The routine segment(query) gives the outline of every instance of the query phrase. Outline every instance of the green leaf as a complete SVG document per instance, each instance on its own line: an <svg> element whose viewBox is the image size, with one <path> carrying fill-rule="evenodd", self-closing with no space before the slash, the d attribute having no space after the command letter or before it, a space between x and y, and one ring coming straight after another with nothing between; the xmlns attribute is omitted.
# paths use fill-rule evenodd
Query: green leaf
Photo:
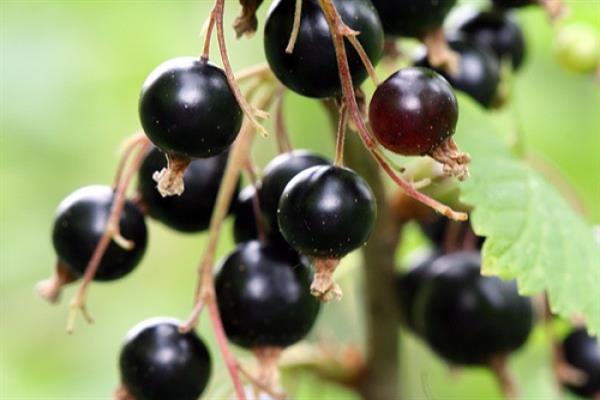
<svg viewBox="0 0 600 400"><path fill-rule="evenodd" d="M473 228L477 234L487 237L483 250L482 274L495 275L505 279L516 279L521 293L530 295L547 290L553 312L563 316L582 315L586 318L590 332L600 332L600 245L594 238L592 227L577 214L554 187L522 160L517 158L494 130L489 117L484 115L469 102L461 102L461 113L457 139L459 144L472 155L471 178L462 185L462 201L475 207L471 215Z"/></svg>

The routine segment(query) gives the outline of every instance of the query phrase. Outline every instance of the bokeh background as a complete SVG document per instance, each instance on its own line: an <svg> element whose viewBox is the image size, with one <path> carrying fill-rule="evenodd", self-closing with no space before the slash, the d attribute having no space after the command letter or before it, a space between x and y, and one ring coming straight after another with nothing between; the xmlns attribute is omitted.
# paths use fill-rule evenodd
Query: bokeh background
<svg viewBox="0 0 600 400"><path fill-rule="evenodd" d="M159 63L174 56L199 54L202 42L199 31L211 5L210 0L190 1L17 1L1 0L0 5L0 335L0 399L108 399L118 383L117 358L122 337L131 326L148 317L166 315L184 318L190 310L196 267L202 252L205 235L180 235L150 221L150 242L144 261L132 275L114 284L94 284L87 303L97 322L90 326L79 320L75 335L64 334L67 303L75 288L68 287L59 306L50 306L38 298L32 289L36 281L51 274L55 259L49 236L55 208L61 199L80 186L110 182L118 159L118 147L129 134L139 129L137 110L138 93L145 76ZM517 13L527 37L529 56L523 69L514 79L514 103L509 110L489 116L500 129L518 125L525 136L527 150L554 170L551 179L559 178L566 195L578 198L589 221L600 224L600 84L591 77L571 74L560 68L552 53L553 32L542 10L531 8ZM489 373L475 368L452 374L419 341L404 334L402 344L402 388L406 399L492 399L501 397ZM345 301L325 307L311 340L361 343L361 274L356 255L345 260L341 280L346 290ZM541 328L536 330L527 346L511 363L526 399L556 399L549 366L548 344ZM285 113L295 146L313 148L332 157L333 145L326 118L319 103L290 94L287 98ZM308 372L287 379L296 398L354 399L355 394L318 380ZM260 30L254 38L236 41L228 28L229 51L236 70L264 61ZM227 398L230 386L205 318L199 330L212 349L215 366L207 398ZM570 20L584 21L600 29L600 0L572 0ZM272 139L257 139L256 161L263 166L275 152ZM417 230L411 229L398 257L400 267L405 254L425 245ZM230 25L240 8L235 1L227 1L226 26ZM220 256L232 247L228 224L219 249ZM250 360L248 353L238 352L243 360ZM259 12L262 20L268 4ZM382 77L391 72L381 68Z"/></svg>

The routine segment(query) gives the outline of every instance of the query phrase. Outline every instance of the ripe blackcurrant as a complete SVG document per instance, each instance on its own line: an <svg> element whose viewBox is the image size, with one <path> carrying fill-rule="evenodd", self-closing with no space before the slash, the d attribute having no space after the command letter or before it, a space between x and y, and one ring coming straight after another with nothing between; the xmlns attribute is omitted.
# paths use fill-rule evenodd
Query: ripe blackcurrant
<svg viewBox="0 0 600 400"><path fill-rule="evenodd" d="M500 60L507 60L511 62L513 69L518 69L522 64L525 54L525 43L522 31L518 24L505 13L499 12L484 11L471 14L460 22L454 29L458 32L466 37L472 42L482 47L490 48Z"/></svg>
<svg viewBox="0 0 600 400"><path fill-rule="evenodd" d="M305 170L294 177L285 188L280 200L278 214L279 227L283 236L290 245L302 254L314 258L313 263L316 272L311 288L312 294L325 302L335 298L341 298L341 291L338 285L333 282L332 275L340 259L348 253L363 245L369 237L376 215L376 201L368 184L356 173L346 168L335 166L316 166Z"/></svg>
<svg viewBox="0 0 600 400"><path fill-rule="evenodd" d="M83 275L95 249L106 229L108 220L115 197L114 190L108 186L94 185L79 189L68 196L59 205L54 223L52 236L54 248L60 261L74 276L79 277ZM125 248L112 241L104 254L94 277L98 281L107 281L119 279L132 271L141 260L145 252L147 241L147 229L143 214L133 202L127 201L124 206L119 225L120 234L134 245L130 248Z"/></svg>
<svg viewBox="0 0 600 400"><path fill-rule="evenodd" d="M292 53L285 53L292 30L295 7L295 1L277 0L272 3L265 25L264 44L266 58L273 72L282 83L293 91L305 96L319 98L333 97L341 93L341 88L333 42L326 19L317 0L302 0L301 20L297 40ZM383 30L376 10L369 0L333 0L342 19L350 28L360 32L358 39L372 63L376 64L382 55L383 47ZM348 63L354 84L358 86L365 80L368 74L354 48L347 42L346 47Z"/></svg>
<svg viewBox="0 0 600 400"><path fill-rule="evenodd" d="M530 299L519 295L515 283L501 280L495 277L484 277L480 275L481 260L478 253L459 252L443 256L434 261L430 268L432 275L423 286L418 295L414 314L418 332L422 334L433 350L450 363L469 365L488 365L494 357L503 356L521 347L525 342L532 328L533 311Z"/></svg>
<svg viewBox="0 0 600 400"><path fill-rule="evenodd" d="M263 172L261 191L259 191L260 205L262 211L267 221L270 225L277 226L277 210L281 196L286 186L293 177L304 170L317 165L326 165L330 164L328 160L311 152L304 150L298 150L287 153L280 154L268 163Z"/></svg>
<svg viewBox="0 0 600 400"><path fill-rule="evenodd" d="M378 11L383 25L384 31L386 35L395 36L423 37L427 32L442 25L444 19L456 2L456 0L371 0Z"/></svg>
<svg viewBox="0 0 600 400"><path fill-rule="evenodd" d="M279 225L284 238L301 253L308 256L323 258L340 258L364 244L369 237L376 215L376 205L373 193L367 183L358 175L349 169L335 166L316 166L305 170L293 178L285 188L280 200L278 215Z"/></svg>
<svg viewBox="0 0 600 400"><path fill-rule="evenodd" d="M145 81L141 93L139 107L140 119L145 132L154 144L167 153L172 153L192 158L204 158L218 155L227 149L236 137L242 123L242 112L230 88L223 70L208 61L187 57L182 57L167 61L156 68Z"/></svg>
<svg viewBox="0 0 600 400"><path fill-rule="evenodd" d="M461 38L454 38L448 41L450 48L457 52L460 58L458 69L455 74L450 74L441 69L435 71L443 75L450 83L453 87L466 93L478 102L484 107L488 108L492 106L496 97L498 86L500 82L500 68L499 61L490 48L478 45ZM428 58L424 56L416 61L415 65L432 68L426 59Z"/></svg>
<svg viewBox="0 0 600 400"><path fill-rule="evenodd" d="M398 275L396 279L396 288L400 312L400 321L409 328L415 331L417 326L414 320L413 311L414 313L415 300L420 290L431 275L431 265L441 254L437 251L433 251L422 255L414 261L408 272Z"/></svg>
<svg viewBox="0 0 600 400"><path fill-rule="evenodd" d="M176 320L168 318L154 318L142 322L129 331L121 351L119 362L123 389L133 398L137 400L162 400L166 399L189 400L196 400L203 392L209 379L211 371L211 358L205 343L193 332L183 334L178 331L180 323Z"/></svg>
<svg viewBox="0 0 600 400"><path fill-rule="evenodd" d="M310 295L309 287L312 273L305 260L293 252L256 241L251 241L240 245L222 261L216 276L215 283L218 304L226 334L231 341L246 349L255 349L261 347L286 347L304 338L315 323L320 307L319 302Z"/></svg>
<svg viewBox="0 0 600 400"><path fill-rule="evenodd" d="M577 395L587 398L596 398L600 393L600 347L596 338L589 336L584 328L578 328L570 333L563 342L562 347L563 356L568 366L577 370L583 374L585 378L584 382L578 383L562 383L566 388Z"/></svg>
<svg viewBox="0 0 600 400"><path fill-rule="evenodd" d="M138 176L138 189L142 200L150 216L158 220L173 229L184 232L198 232L208 228L227 161L227 153L204 159L198 159L191 161L183 176L184 184L186 188L185 192L179 196L163 197L156 189L156 183L153 178L153 174L166 166L167 162L166 157L158 148L154 147L148 151L141 165Z"/></svg>
<svg viewBox="0 0 600 400"><path fill-rule="evenodd" d="M407 156L431 154L435 149L454 134L458 117L458 106L456 98L448 82L440 75L434 71L426 68L413 67L401 69L377 87L370 103L369 112L369 117L372 129L379 142L388 149L396 153Z"/></svg>

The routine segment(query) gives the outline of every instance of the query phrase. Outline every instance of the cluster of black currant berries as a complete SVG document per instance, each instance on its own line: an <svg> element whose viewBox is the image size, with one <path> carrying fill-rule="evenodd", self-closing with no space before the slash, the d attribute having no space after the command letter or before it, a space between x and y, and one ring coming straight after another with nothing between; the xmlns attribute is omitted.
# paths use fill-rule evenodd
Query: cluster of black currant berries
<svg viewBox="0 0 600 400"><path fill-rule="evenodd" d="M341 291L331 278L340 259L367 242L376 216L376 200L367 182L352 170L304 149L278 154L265 168L258 181L241 190L238 182L228 211L234 216L234 238L238 246L219 263L215 280L215 293L224 329L229 341L254 352L262 367L263 384L276 386L276 362L282 349L304 338L314 325L322 302L341 297ZM90 186L77 190L60 203L53 230L53 242L58 258L55 278L40 287L46 297L56 301L61 286L81 278L102 281L116 280L130 273L141 262L148 239L146 215L177 231L187 233L207 231L227 166L229 150L242 126L243 111L225 71L204 58L181 57L167 61L153 71L143 85L139 105L141 125L152 146L142 141L136 196L118 205L124 176L118 177L115 186ZM468 158L452 141L458 117L457 101L450 84L467 92L487 107L492 103L499 80L498 60L508 59L515 69L523 62L523 37L516 23L498 10L477 14L463 21L449 45L459 56L458 69L450 72L432 56L416 63L420 66L401 69L379 85L371 100L368 113L373 133L383 147L401 155L429 155L444 164L446 172L459 178L466 178ZM404 322L425 339L433 349L452 364L492 364L523 344L531 330L533 315L530 301L518 295L515 284L480 276L480 260L478 252L440 252L398 280ZM178 321L160 318L145 321L130 330L120 356L122 385L117 394L120 399L195 399L204 391L212 366L206 345L193 331L181 333ZM265 24L264 49L270 69L286 88L311 98L340 98L342 87L330 28L318 0L303 0L294 51L286 51L296 15L294 0L274 0ZM357 38L370 62L375 65L383 55L384 37L409 36L423 39L432 52L443 20L456 1L333 0L339 14L346 26L360 33ZM357 87L368 77L367 69L354 46L346 45L350 78ZM575 366L585 368L587 361L566 355ZM497 2L496 6L517 6L516 2ZM91 275L88 267L95 263L97 268ZM109 240L100 248L107 231ZM436 231L431 237L445 236Z"/></svg>
<svg viewBox="0 0 600 400"><path fill-rule="evenodd" d="M428 215L422 217L419 222L423 233L431 243L431 250L416 255L407 271L398 274L396 281L397 299L400 311L399 322L414 334L423 339L433 351L450 365L459 366L482 366L492 369L497 375L507 394L514 390L504 368L509 355L524 345L534 325L535 317L531 299L519 295L515 283L481 275L481 250L486 238L475 235L468 222L454 222L442 217ZM564 340L561 347L556 350L560 358L556 364L557 374L564 388L584 398L597 398L600 393L600 348L596 338L590 337L583 326L572 331Z"/></svg>
<svg viewBox="0 0 600 400"><path fill-rule="evenodd" d="M439 217L429 221L422 222L423 231L433 244L431 252L419 258L409 270L397 277L397 292L401 312L400 320L410 331L423 338L433 351L450 364L457 365L482 365L498 370L510 353L520 348L525 342L533 326L534 313L530 298L520 296L515 283L481 275L481 261L480 250L485 238L475 236L467 222L455 223Z"/></svg>

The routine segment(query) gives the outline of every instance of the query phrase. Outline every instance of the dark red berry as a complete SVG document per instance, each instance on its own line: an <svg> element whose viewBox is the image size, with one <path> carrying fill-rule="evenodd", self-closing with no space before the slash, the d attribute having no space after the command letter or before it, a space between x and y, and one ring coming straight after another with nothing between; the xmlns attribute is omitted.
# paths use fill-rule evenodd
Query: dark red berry
<svg viewBox="0 0 600 400"><path fill-rule="evenodd" d="M230 88L223 70L209 62L189 57L182 57L167 61L156 68L148 77L144 83L140 97L139 108L140 119L145 132L152 142L165 152L193 158L204 158L218 155L227 149L237 136L242 120L242 112Z"/></svg>
<svg viewBox="0 0 600 400"><path fill-rule="evenodd" d="M378 11L382 22L385 34L391 36L405 36L421 38L428 32L442 25L444 19L456 2L456 0L372 0L373 4Z"/></svg>
<svg viewBox="0 0 600 400"><path fill-rule="evenodd" d="M334 48L328 24L317 0L303 0L302 7L301 23L295 47L291 54L285 53L291 33L294 17L295 1L285 0L277 0L272 3L265 25L264 44L266 58L273 72L285 86L304 96L319 98L333 97L341 94L341 87ZM335 5L343 21L351 28L359 32L358 39L372 63L377 64L383 52L383 30L376 10L369 0L334 0ZM346 47L348 63L354 84L358 86L367 78L368 74L353 46L347 42Z"/></svg>
<svg viewBox="0 0 600 400"><path fill-rule="evenodd" d="M59 205L54 223L52 236L54 248L60 261L74 276L79 277L83 275L95 249L106 229L108 220L115 197L114 190L108 186L94 185L79 189L68 196ZM132 249L125 249L112 240L104 254L94 277L98 281L107 281L119 279L132 271L142 259L146 248L147 240L147 229L143 214L133 202L126 200L119 224L120 234L126 239L132 241L133 245Z"/></svg>
<svg viewBox="0 0 600 400"><path fill-rule="evenodd" d="M368 184L356 173L346 168L335 166L316 166L305 170L293 178L286 187L280 199L278 217L281 232L289 244L301 253L308 256L331 259L340 258L364 244L369 237L376 215L376 204L374 196Z"/></svg>
<svg viewBox="0 0 600 400"><path fill-rule="evenodd" d="M488 365L494 356L502 356L518 349L525 343L532 328L533 318L533 311L530 299L519 295L515 283L501 280L495 277L483 277L480 273L481 260L478 253L459 252L443 256L434 261L430 267L432 275L423 286L418 295L414 312L417 329L434 351L450 363L469 365Z"/></svg>
<svg viewBox="0 0 600 400"><path fill-rule="evenodd" d="M456 98L448 82L436 72L426 68L414 67L401 69L378 86L370 102L369 113L370 124L377 139L386 148L396 153L408 156L413 155L425 155L430 153L447 139L454 134L458 117L458 106Z"/></svg>
<svg viewBox="0 0 600 400"><path fill-rule="evenodd" d="M167 166L167 161L165 155L155 147L148 151L141 165L138 176L138 188L143 202L147 209L149 215L173 229L184 232L196 232L206 230L209 224L227 162L227 153L204 159L198 159L191 161L183 176L185 191L179 196L162 197L156 188L156 183L153 177L154 173L161 170Z"/></svg>
<svg viewBox="0 0 600 400"><path fill-rule="evenodd" d="M277 226L277 210L281 196L286 186L293 177L304 170L317 165L327 165L331 163L328 160L311 152L304 150L296 150L291 152L280 154L268 163L263 172L261 188L259 192L260 204L261 209L267 221L270 225Z"/></svg>
<svg viewBox="0 0 600 400"><path fill-rule="evenodd" d="M589 336L584 328L578 328L570 333L563 342L562 349L565 362L572 368L576 369L584 375L586 381L579 384L569 383L562 383L568 390L580 396L587 398L596 398L600 393L600 347L596 338Z"/></svg>
<svg viewBox="0 0 600 400"><path fill-rule="evenodd" d="M189 400L196 400L203 392L208 382L211 371L211 359L207 348L203 341L193 332L183 334L178 331L179 321L168 318L152 318L137 325L129 331L122 349L119 360L122 384L128 393L136 400L162 400L166 399Z"/></svg>
<svg viewBox="0 0 600 400"><path fill-rule="evenodd" d="M483 12L471 13L463 19L454 29L474 43L481 47L490 48L499 60L508 60L515 70L521 66L525 55L525 42L521 29L515 20L505 13L499 12Z"/></svg>
<svg viewBox="0 0 600 400"><path fill-rule="evenodd" d="M256 241L251 241L240 245L222 261L216 275L215 286L218 304L226 334L231 341L244 348L253 349L260 347L286 347L304 338L314 325L321 305L310 293L309 288L312 276L311 271L305 260L295 253Z"/></svg>
<svg viewBox="0 0 600 400"><path fill-rule="evenodd" d="M491 107L496 97L498 86L500 82L500 66L499 61L490 48L477 45L462 38L455 38L448 41L450 48L457 52L460 60L457 72L453 74L448 73L442 69L436 69L436 71L443 75L454 88L466 93L478 102L485 107ZM421 59L417 60L415 64L419 66L431 68L426 57L424 55Z"/></svg>

